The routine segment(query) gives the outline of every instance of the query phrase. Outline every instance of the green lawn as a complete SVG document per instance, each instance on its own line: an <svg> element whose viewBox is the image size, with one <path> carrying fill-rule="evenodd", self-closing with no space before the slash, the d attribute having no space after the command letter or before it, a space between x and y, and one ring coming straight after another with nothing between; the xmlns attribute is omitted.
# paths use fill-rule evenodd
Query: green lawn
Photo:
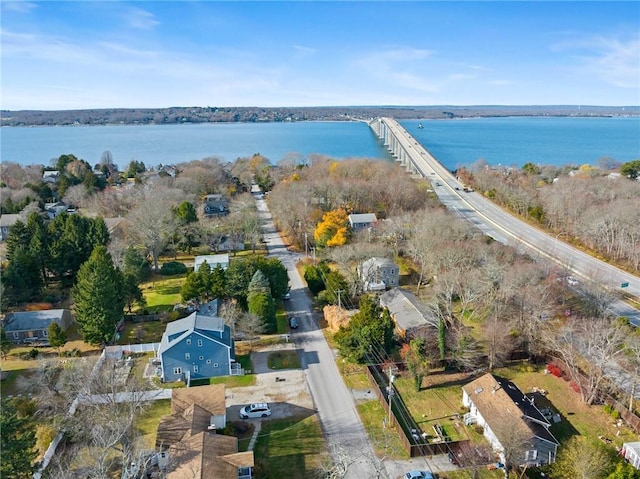
<svg viewBox="0 0 640 479"><path fill-rule="evenodd" d="M132 344L147 343L160 342L163 334L166 328L166 323L159 321L153 321L137 323L129 321L125 321L125 328L121 335L120 340L116 343L121 345Z"/></svg>
<svg viewBox="0 0 640 479"><path fill-rule="evenodd" d="M316 414L305 418L292 418L264 421L254 449L256 476L265 479L278 479L282 478L299 479L311 477L326 456L327 451L323 433Z"/></svg>
<svg viewBox="0 0 640 479"><path fill-rule="evenodd" d="M300 369L301 365L297 353L294 351L279 351L270 354L268 358L268 364L269 368L274 370L289 369Z"/></svg>
<svg viewBox="0 0 640 479"><path fill-rule="evenodd" d="M171 276L164 276L157 274L152 274L151 278L140 285L144 297L146 301L146 309L149 311L171 311L175 305L181 302L180 290L186 278L186 274L175 275Z"/></svg>
<svg viewBox="0 0 640 479"><path fill-rule="evenodd" d="M396 429L383 426L387 419L387 415L377 399L362 403L356 406L364 427L378 457L385 457L395 459L404 460L409 459L408 453L400 441Z"/></svg>
<svg viewBox="0 0 640 479"><path fill-rule="evenodd" d="M519 368L502 368L495 373L511 380L524 392L529 392L534 387L545 389L548 393L544 402L562 415L562 419L560 423L552 425L551 430L561 442L576 434L595 439L601 435L609 437L615 445L621 446L623 442L637 441L637 436L626 427L617 428L614 419L604 412L603 406L599 405L589 406L582 402L579 394L572 390L567 381L549 374L544 374L544 366L538 370L524 366Z"/></svg>
<svg viewBox="0 0 640 479"><path fill-rule="evenodd" d="M165 416L170 414L171 410L171 399L163 399L161 400L151 401L146 409L139 415L135 418L134 426L141 435L141 440L145 448L151 449L155 448L155 443L158 424L160 419Z"/></svg>
<svg viewBox="0 0 640 479"><path fill-rule="evenodd" d="M467 429L460 420L459 415L463 412L461 402L462 390L458 375L434 374L428 379L434 384L427 387L423 387L420 391L416 391L413 378L408 372L404 372L396 378L394 385L398 391L419 427L428 434L433 435L433 426L438 423L444 430L449 439L455 441L469 438Z"/></svg>

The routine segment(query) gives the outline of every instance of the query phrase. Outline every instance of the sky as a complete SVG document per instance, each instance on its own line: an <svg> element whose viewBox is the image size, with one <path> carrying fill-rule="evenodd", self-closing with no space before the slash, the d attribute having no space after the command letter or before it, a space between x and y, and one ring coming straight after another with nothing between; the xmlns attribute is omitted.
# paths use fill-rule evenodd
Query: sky
<svg viewBox="0 0 640 479"><path fill-rule="evenodd" d="M640 105L640 1L570 1L444 1L188 1L0 1L1 108L8 110L53 110L99 108L158 108L175 106L260 107L420 105L586 105L625 106Z"/></svg>

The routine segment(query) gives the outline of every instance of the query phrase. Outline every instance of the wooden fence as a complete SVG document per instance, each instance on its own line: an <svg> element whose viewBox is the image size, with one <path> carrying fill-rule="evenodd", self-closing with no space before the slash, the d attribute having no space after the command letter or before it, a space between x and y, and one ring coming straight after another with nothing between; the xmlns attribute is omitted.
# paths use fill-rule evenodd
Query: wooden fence
<svg viewBox="0 0 640 479"><path fill-rule="evenodd" d="M412 418L406 418L396 415L396 411L401 410L407 410L401 397L396 390L391 401L389 401L387 386L389 382L387 377L383 371L377 366L367 366L366 373L370 384L386 414L397 431L399 439L407 453L412 457L416 457L450 453L455 454L462 445L469 442L468 440L458 441L434 442L429 443L423 438L418 435L411 435L413 430L415 434L420 430Z"/></svg>

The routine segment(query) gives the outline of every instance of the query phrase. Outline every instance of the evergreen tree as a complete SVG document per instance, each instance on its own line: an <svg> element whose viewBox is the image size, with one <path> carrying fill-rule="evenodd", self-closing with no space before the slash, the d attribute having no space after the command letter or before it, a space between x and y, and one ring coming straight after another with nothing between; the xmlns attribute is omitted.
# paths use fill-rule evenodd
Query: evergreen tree
<svg viewBox="0 0 640 479"><path fill-rule="evenodd" d="M226 279L226 273L224 268L219 264L211 271L210 280L210 289L212 298L220 298L218 299L226 298L227 294Z"/></svg>
<svg viewBox="0 0 640 479"><path fill-rule="evenodd" d="M43 287L43 282L39 266L35 257L28 251L27 246L23 246L18 247L13 254L12 259L4 269L0 270L3 286L3 301L7 304L17 304L23 302L27 302L35 299L41 294Z"/></svg>
<svg viewBox="0 0 640 479"><path fill-rule="evenodd" d="M103 219L99 217L95 219L63 213L55 218L49 225L49 235L51 239L49 243L50 261L50 268L60 279L67 275L74 278L81 265L87 260L96 246L105 246L109 240L108 230Z"/></svg>
<svg viewBox="0 0 640 479"><path fill-rule="evenodd" d="M31 235L25 223L18 219L10 228L6 241L6 256L7 260L11 261L17 248L29 244L31 239Z"/></svg>
<svg viewBox="0 0 640 479"><path fill-rule="evenodd" d="M182 225L195 222L198 220L196 210L194 206L191 202L187 201L183 201L174 211L176 216Z"/></svg>
<svg viewBox="0 0 640 479"><path fill-rule="evenodd" d="M66 344L68 340L66 333L62 329L60 325L57 322L53 321L50 325L48 329L48 338L49 344L53 347L57 349L59 356L60 354L60 348Z"/></svg>
<svg viewBox="0 0 640 479"><path fill-rule="evenodd" d="M4 330L4 328L0 328L0 357L5 358L7 353L8 353L12 345L11 341L9 341Z"/></svg>
<svg viewBox="0 0 640 479"><path fill-rule="evenodd" d="M259 293L270 293L270 288L269 281L261 270L257 270L254 274L249 284L248 289L249 295Z"/></svg>
<svg viewBox="0 0 640 479"><path fill-rule="evenodd" d="M393 347L393 338L395 326L387 309L382 309L372 296L362 296L360 303L360 311L354 315L346 327L342 326L335 335L335 339L341 354L355 362L362 363L366 362L371 347L378 348L383 348L385 352L389 353Z"/></svg>
<svg viewBox="0 0 640 479"><path fill-rule="evenodd" d="M330 272L330 268L326 264L325 262L321 262L321 263L317 265L309 266L305 267L304 274L304 278L307 283L309 290L316 296L322 291L326 288L324 277Z"/></svg>
<svg viewBox="0 0 640 479"><path fill-rule="evenodd" d="M118 322L122 317L125 302L123 274L113 265L112 258L104 246L97 246L87 261L83 263L78 272L76 284L72 287L72 295L76 317L84 340L93 345L105 345L111 340Z"/></svg>
<svg viewBox="0 0 640 479"><path fill-rule="evenodd" d="M205 289L205 286L202 282L202 275L198 274L198 272L190 272L187 277L181 288L180 293L183 301L186 302L192 300L199 300Z"/></svg>
<svg viewBox="0 0 640 479"><path fill-rule="evenodd" d="M286 268L278 258L259 256L255 256L255 266L265 275L268 280L271 292L272 298L282 298L289 289L289 277Z"/></svg>
<svg viewBox="0 0 640 479"><path fill-rule="evenodd" d="M30 418L20 416L12 400L2 398L1 402L0 419L0 477L16 479L31 479L37 468L34 462L37 456L35 448L36 440L36 425Z"/></svg>
<svg viewBox="0 0 640 479"><path fill-rule="evenodd" d="M267 326L268 332L274 332L276 328L275 309L275 302L272 297L268 279L261 270L257 270L254 274L248 288L248 295L247 300L249 313L254 314L261 318Z"/></svg>
<svg viewBox="0 0 640 479"><path fill-rule="evenodd" d="M49 235L43 218L40 214L33 212L27 219L27 228L30 233L29 246L29 250L36 260L42 277L43 284L47 286L47 266L49 262Z"/></svg>
<svg viewBox="0 0 640 479"><path fill-rule="evenodd" d="M133 308L134 304L145 305L146 303L141 289L140 288L136 277L131 274L123 274L124 280L123 284L125 300L125 304L129 313L131 313Z"/></svg>
<svg viewBox="0 0 640 479"><path fill-rule="evenodd" d="M123 274L135 277L138 284L145 280L150 275L150 266L146 258L137 250L133 246L129 246L126 250L124 256L124 267Z"/></svg>

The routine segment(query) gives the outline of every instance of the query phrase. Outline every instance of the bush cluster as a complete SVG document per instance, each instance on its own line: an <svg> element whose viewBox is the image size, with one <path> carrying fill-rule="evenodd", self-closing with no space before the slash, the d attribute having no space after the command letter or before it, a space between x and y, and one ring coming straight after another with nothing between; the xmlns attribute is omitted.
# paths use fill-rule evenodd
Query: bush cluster
<svg viewBox="0 0 640 479"><path fill-rule="evenodd" d="M163 264L160 270L160 274L164 276L174 275L179 274L183 274L187 272L187 267L183 263L176 261L171 261Z"/></svg>

